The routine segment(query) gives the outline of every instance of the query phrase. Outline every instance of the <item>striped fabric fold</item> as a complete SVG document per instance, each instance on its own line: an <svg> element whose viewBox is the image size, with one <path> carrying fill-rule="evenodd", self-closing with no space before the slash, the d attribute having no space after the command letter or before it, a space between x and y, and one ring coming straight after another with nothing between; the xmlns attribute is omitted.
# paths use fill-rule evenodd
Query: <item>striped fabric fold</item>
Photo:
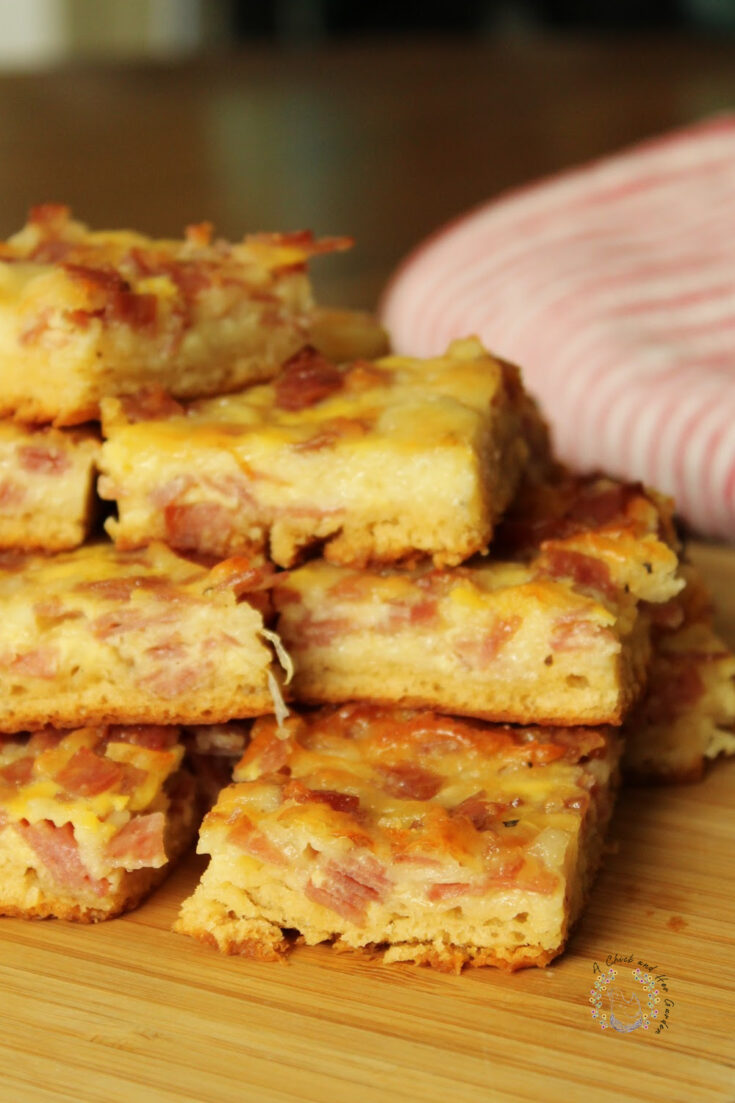
<svg viewBox="0 0 735 1103"><path fill-rule="evenodd" d="M675 496L680 514L702 533L735 540L735 115L726 115L682 130L486 204L439 231L403 262L382 298L381 315L399 353L428 356L442 351L453 337L477 333L490 349L522 365L528 387L536 394L552 424L560 458L579 469L600 468L622 477L641 479Z"/></svg>

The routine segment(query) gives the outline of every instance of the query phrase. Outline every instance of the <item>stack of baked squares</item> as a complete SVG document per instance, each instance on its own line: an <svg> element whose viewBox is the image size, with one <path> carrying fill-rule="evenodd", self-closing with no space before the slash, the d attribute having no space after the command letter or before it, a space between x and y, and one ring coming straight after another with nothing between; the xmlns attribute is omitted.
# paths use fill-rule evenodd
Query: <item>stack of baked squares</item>
<svg viewBox="0 0 735 1103"><path fill-rule="evenodd" d="M343 241L314 242L309 235L257 236L235 245L213 240L208 226L190 227L184 241L155 241L131 232L91 233L59 205L35 208L25 229L0 247L0 439L0 826L0 912L97 920L134 906L189 844L198 826L197 794L191 773L184 768L180 726L272 712L280 694L274 648L256 599L242 602L242 594L261 587L263 571L242 559L194 562L161 542L128 551L95 534L95 485L101 446L100 409L114 395L129 410L179 410L178 400L223 393L270 377L308 340L375 339L360 317L315 313L304 265L311 254L343 246Z"/></svg>
<svg viewBox="0 0 735 1103"><path fill-rule="evenodd" d="M271 959L285 953L294 931L306 942L385 949L385 957L456 969L463 964L543 965L561 951L599 863L622 758L632 776L658 780L695 776L708 758L735 748L735 660L714 634L706 594L681 559L668 501L648 490L601 477L575 478L555 466L545 427L516 370L468 338L431 361L381 355L380 328L357 315L315 312L303 268L309 254L342 245L302 236L249 238L239 247L211 241L208 227L190 230L185 243L156 243L132 234L90 234L59 208L42 208L0 254L2 406L12 416L1 502L11 520L0 584L4 615L0 639L0 799L0 910L98 919L133 905L184 847L197 821L191 775L181 769L183 726L200 781L219 787L218 762L234 763L234 781L215 794L199 840L211 862L176 927L223 949ZM101 498L115 504L104 539L70 551L88 529L90 488L96 465ZM32 528L21 528L30 476L40 479ZM62 490L74 467L66 453L84 456L84 475ZM50 540L70 518L76 498L76 536ZM99 418L103 444L95 430L67 428ZM49 428L18 428L19 419L55 423Z"/></svg>

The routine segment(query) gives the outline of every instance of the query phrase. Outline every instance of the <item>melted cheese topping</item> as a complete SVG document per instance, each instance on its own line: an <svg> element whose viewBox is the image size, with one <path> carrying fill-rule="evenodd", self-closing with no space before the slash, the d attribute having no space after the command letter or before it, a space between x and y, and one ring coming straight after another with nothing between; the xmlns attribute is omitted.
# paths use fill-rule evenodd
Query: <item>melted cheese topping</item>
<svg viewBox="0 0 735 1103"><path fill-rule="evenodd" d="M282 274L304 265L315 253L349 247L349 239L330 239L315 241L310 234L279 235L273 234L251 235L234 244L212 239L212 227L207 224L188 228L184 240L154 239L130 230L90 231L84 223L71 218L69 210L60 206L48 205L37 210L23 229L0 246L0 286L5 294L15 295L31 281L36 281L59 266L68 264L120 274L132 290L139 294L150 293L162 298L180 291L179 275L188 275L190 288L196 287L191 278L199 272L224 284L233 277L254 289L265 288Z"/></svg>
<svg viewBox="0 0 735 1103"><path fill-rule="evenodd" d="M0 820L3 824L24 821L32 825L48 820L58 828L71 823L82 861L93 877L103 877L115 863L105 858L105 847L137 813L166 811L169 802L164 790L165 781L180 765L184 751L182 745L156 747L136 744L123 739L124 729L83 728L67 733L42 733L36 737L0 736ZM13 770L30 757L32 761L29 779L20 783L13 778ZM82 758L78 773L74 773L74 765Z"/></svg>
<svg viewBox="0 0 735 1103"><path fill-rule="evenodd" d="M218 851L217 833L241 834L243 823L258 831L258 839L244 838L249 860L315 863L314 851L336 862L366 849L395 875L444 884L492 876L507 877L533 891L551 892L570 842L576 836L591 801L590 790L609 781L615 738L607 729L523 729L489 725L416 712L352 705L287 720L287 743L280 743L273 720L258 720L253 729L253 741L234 772L235 785L224 791L204 824L201 849Z"/></svg>
<svg viewBox="0 0 735 1103"><path fill-rule="evenodd" d="M308 446L318 448L325 431L338 439L329 441L333 447L343 441L352 453L383 453L387 445L412 451L440 448L464 449L468 454L489 416L494 401L504 392L502 367L475 341L454 342L445 356L425 361L390 355L366 366L359 363L341 368L342 385L331 394L302 409L279 408L277 384L257 386L240 393L192 403L184 415L127 425L121 404L112 398L103 404L104 432L132 453L142 450L189 458L195 449L213 449L231 452L248 475L261 466L274 449L285 444L303 450L297 458L303 464L308 458ZM267 480L270 474L265 468L261 477Z"/></svg>

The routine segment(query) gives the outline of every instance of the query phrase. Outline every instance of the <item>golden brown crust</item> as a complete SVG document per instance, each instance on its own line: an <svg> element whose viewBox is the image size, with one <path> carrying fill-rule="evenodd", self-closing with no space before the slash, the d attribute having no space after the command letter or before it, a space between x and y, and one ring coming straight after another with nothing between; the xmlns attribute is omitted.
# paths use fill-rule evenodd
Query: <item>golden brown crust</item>
<svg viewBox="0 0 735 1103"><path fill-rule="evenodd" d="M249 746L235 771L235 783L224 790L203 823L199 850L213 856L194 894L184 902L175 929L232 953L244 952L272 961L290 949L285 933L293 929L307 946L327 942L337 950L383 955L386 962L408 960L446 971L459 971L463 965L493 965L510 970L547 963L560 952L592 882L613 800L621 742L611 730L517 728L410 711L373 708L363 703L288 718L279 734L270 719L256 721Z"/></svg>
<svg viewBox="0 0 735 1103"><path fill-rule="evenodd" d="M217 703L212 703L212 693L201 694L199 701L188 698L184 704L170 703L150 695L136 697L131 691L121 694L114 699L108 686L98 694L103 699L96 703L92 694L60 694L34 702L24 701L16 710L9 703L0 716L0 731L11 732L42 727L46 724L62 728L81 725L119 724L156 724L167 725L224 723L236 716L240 718L258 717L273 712L273 698L268 692L249 694L238 692L223 694Z"/></svg>
<svg viewBox="0 0 735 1103"><path fill-rule="evenodd" d="M453 565L489 547L494 525L512 497L530 453L521 431L520 401L502 366L475 341L455 342L444 356L423 361L399 356L337 365L309 349L292 358L272 384L141 423L128 420L120 402L104 402L100 495L118 503L118 518L107 521L108 532L120 546L135 547L157 538L177 547L220 556L267 548L274 562L287 568L318 546L331 562L356 564L406 562L429 555L437 565Z"/></svg>
<svg viewBox="0 0 735 1103"><path fill-rule="evenodd" d="M444 707L434 698L403 695L399 698L360 695L358 703L383 708L432 709L449 714L488 722L555 727L577 727L584 723L590 726L606 725L619 726L627 710L627 703L607 713L601 711L581 718L578 714L540 715L530 708L526 713L518 709L505 711L501 710L484 710L474 706L463 708L452 705L451 709ZM287 699L301 704L317 707L326 704L340 705L358 702L357 694L344 695L330 692L326 685L317 692L310 693L301 689L297 673ZM631 701L636 695L631 691Z"/></svg>
<svg viewBox="0 0 735 1103"><path fill-rule="evenodd" d="M273 377L281 363L306 343L312 300L305 269L310 256L349 245L345 238L316 242L310 234L256 235L234 244L212 240L211 226L189 227L183 240L154 240L127 230L92 232L60 205L48 204L33 209L25 229L0 246L0 273L4 291L0 311L1 412L32 423L53 421L56 425L74 425L99 416L99 402L108 395L134 395L150 385L160 385L182 399L222 393Z"/></svg>

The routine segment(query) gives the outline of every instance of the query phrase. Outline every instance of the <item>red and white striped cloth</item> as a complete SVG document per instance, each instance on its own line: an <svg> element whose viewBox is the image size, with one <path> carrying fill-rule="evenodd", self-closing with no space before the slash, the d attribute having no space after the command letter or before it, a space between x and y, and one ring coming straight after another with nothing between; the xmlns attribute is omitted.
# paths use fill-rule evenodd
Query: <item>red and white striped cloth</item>
<svg viewBox="0 0 735 1103"><path fill-rule="evenodd" d="M735 117L719 117L486 204L435 234L404 262L388 286L380 311L398 352L423 356L441 352L453 337L477 333L490 349L522 365L529 389L536 394L552 424L560 458L580 469L600 468L620 476L641 479L675 496L680 513L702 532L735 540Z"/></svg>

